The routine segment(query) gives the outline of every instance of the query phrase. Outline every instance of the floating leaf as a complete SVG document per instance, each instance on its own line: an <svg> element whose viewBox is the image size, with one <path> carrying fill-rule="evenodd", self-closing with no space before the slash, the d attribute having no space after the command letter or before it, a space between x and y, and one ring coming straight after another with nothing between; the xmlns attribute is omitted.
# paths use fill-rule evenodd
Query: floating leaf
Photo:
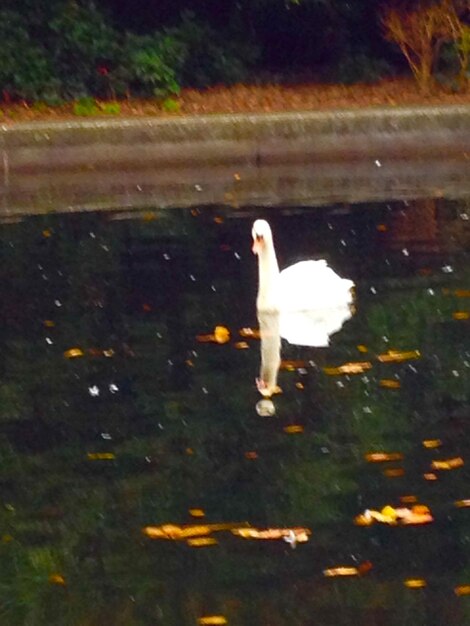
<svg viewBox="0 0 470 626"><path fill-rule="evenodd" d="M302 433L304 431L304 427L301 425L288 425L290 426L285 426L283 429L285 433L290 434Z"/></svg>
<svg viewBox="0 0 470 626"><path fill-rule="evenodd" d="M208 342L212 342L220 344L224 344L230 341L230 333L229 329L223 326L216 326L214 330L213 334L202 335L198 335L196 338L198 342L203 343Z"/></svg>
<svg viewBox="0 0 470 626"><path fill-rule="evenodd" d="M421 357L419 350L403 351L390 350L386 353L382 354L377 357L380 362L402 362L402 361L418 359Z"/></svg>
<svg viewBox="0 0 470 626"><path fill-rule="evenodd" d="M232 528L232 533L237 536L247 539L262 540L268 540L291 539L296 543L308 542L308 538L311 533L310 529L301 527L289 528L270 528L262 530L252 527Z"/></svg>
<svg viewBox="0 0 470 626"><path fill-rule="evenodd" d="M64 352L65 357L70 359L84 356L84 351L80 348L72 348Z"/></svg>
<svg viewBox="0 0 470 626"><path fill-rule="evenodd" d="M148 526L143 528L142 532L150 538L153 539L180 540L208 535L214 532L224 530L230 530L239 525L226 523L226 524L189 525L181 526L170 524L166 524L159 526Z"/></svg>
<svg viewBox="0 0 470 626"><path fill-rule="evenodd" d="M407 504L413 504L417 502L417 497L414 495L407 495L405 496L401 496L400 499L401 502Z"/></svg>
<svg viewBox="0 0 470 626"><path fill-rule="evenodd" d="M45 327L53 327L55 326L55 322L52 320L44 320L43 324L44 324Z"/></svg>
<svg viewBox="0 0 470 626"><path fill-rule="evenodd" d="M464 289L458 289L454 291L454 294L458 297L470 297L470 290Z"/></svg>
<svg viewBox="0 0 470 626"><path fill-rule="evenodd" d="M388 468L384 470L383 469L383 474L388 477L391 478L401 477L404 476L405 472L403 468Z"/></svg>
<svg viewBox="0 0 470 626"><path fill-rule="evenodd" d="M424 473L423 475L424 479L430 481L434 481L438 480L438 478L436 474L430 472L428 473Z"/></svg>
<svg viewBox="0 0 470 626"><path fill-rule="evenodd" d="M470 585L459 585L454 589L454 593L459 596L466 595L470 595Z"/></svg>
<svg viewBox="0 0 470 626"><path fill-rule="evenodd" d="M393 389L397 389L401 387L401 382L395 379L382 379L379 381L379 385L384 388Z"/></svg>
<svg viewBox="0 0 470 626"><path fill-rule="evenodd" d="M453 319L458 320L469 320L470 318L470 312L466 311L457 311L452 314Z"/></svg>
<svg viewBox="0 0 470 626"><path fill-rule="evenodd" d="M460 457L456 457L451 459L443 460L433 460L431 463L432 469L439 470L452 470L464 466L464 460Z"/></svg>
<svg viewBox="0 0 470 626"><path fill-rule="evenodd" d="M331 376L345 374L359 374L371 369L373 365L369 362L349 362L340 366L334 367L327 367L323 368L324 373Z"/></svg>
<svg viewBox="0 0 470 626"><path fill-rule="evenodd" d="M365 459L369 462L379 462L396 461L403 460L404 456L402 453L396 452L391 453L381 452L374 452L365 454Z"/></svg>
<svg viewBox="0 0 470 626"><path fill-rule="evenodd" d="M345 576L355 576L359 575L359 571L357 567L352 567L340 566L340 567L325 569L323 572L324 576L328 577Z"/></svg>
<svg viewBox="0 0 470 626"><path fill-rule="evenodd" d="M366 353L368 352L368 348L364 345L360 344L361 345L357 345L357 350L362 353Z"/></svg>
<svg viewBox="0 0 470 626"><path fill-rule="evenodd" d="M254 329L247 327L246 327L239 330L239 335L242 337L247 338L260 339L260 332L258 329Z"/></svg>
<svg viewBox="0 0 470 626"><path fill-rule="evenodd" d="M383 523L389 525L418 525L430 523L433 519L430 509L424 505L414 505L411 509L402 507L398 508L387 505L379 511L368 509L362 514L356 517L354 521L356 525L365 526L371 525L372 521Z"/></svg>
<svg viewBox="0 0 470 626"><path fill-rule="evenodd" d="M470 499L465 499L461 500L455 501L455 506L458 508L465 508L470 507Z"/></svg>
<svg viewBox="0 0 470 626"><path fill-rule="evenodd" d="M198 619L198 624L201 626L223 626L227 624L228 623L225 617L221 616L206 616Z"/></svg>
<svg viewBox="0 0 470 626"><path fill-rule="evenodd" d="M190 516L198 518L205 517L205 513L202 509L198 508L191 508L192 509L189 509Z"/></svg>
<svg viewBox="0 0 470 626"><path fill-rule="evenodd" d="M51 574L48 579L48 580L51 584L64 585L66 584L65 578L60 574Z"/></svg>
<svg viewBox="0 0 470 626"><path fill-rule="evenodd" d="M244 341L242 341L234 343L234 347L237 349L241 350L245 349L249 349L249 347L250 347L248 343Z"/></svg>
<svg viewBox="0 0 470 626"><path fill-rule="evenodd" d="M295 385L296 388L303 391L304 387L303 383L299 382L296 382Z"/></svg>
<svg viewBox="0 0 470 626"><path fill-rule="evenodd" d="M436 448L442 445L442 441L439 439L431 439L429 440L423 440L422 444L425 448L432 449Z"/></svg>
<svg viewBox="0 0 470 626"><path fill-rule="evenodd" d="M246 458L250 460L254 460L258 458L258 453L255 451L248 451L244 453L245 458Z"/></svg>
<svg viewBox="0 0 470 626"><path fill-rule="evenodd" d="M87 458L90 460L112 460L116 458L116 454L109 452L97 452L93 453L87 453Z"/></svg>
<svg viewBox="0 0 470 626"><path fill-rule="evenodd" d="M409 588L422 588L426 587L427 583L424 579L407 579L404 581L404 585Z"/></svg>
<svg viewBox="0 0 470 626"><path fill-rule="evenodd" d="M216 539L211 537L198 537L196 538L191 538L187 540L187 544L194 547L202 547L211 545L215 545L218 543Z"/></svg>

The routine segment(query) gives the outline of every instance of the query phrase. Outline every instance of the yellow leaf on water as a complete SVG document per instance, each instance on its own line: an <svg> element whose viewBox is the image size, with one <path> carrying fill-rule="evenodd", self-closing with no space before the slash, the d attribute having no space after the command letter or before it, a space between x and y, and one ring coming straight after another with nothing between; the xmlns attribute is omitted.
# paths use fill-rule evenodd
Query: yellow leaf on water
<svg viewBox="0 0 470 626"><path fill-rule="evenodd" d="M114 453L106 452L97 452L95 453L87 453L87 458L90 460L112 460L116 458L115 454Z"/></svg>
<svg viewBox="0 0 470 626"><path fill-rule="evenodd" d="M230 339L230 333L229 329L223 326L216 326L214 330L214 334L215 340L218 343L222 344L227 343Z"/></svg>
<svg viewBox="0 0 470 626"><path fill-rule="evenodd" d="M451 459L443 460L433 460L431 463L432 469L441 470L450 470L458 468L464 466L464 460L460 457L456 457Z"/></svg>
<svg viewBox="0 0 470 626"><path fill-rule="evenodd" d="M205 517L205 514L203 510L199 508L191 508L192 509L189 509L190 516L198 518Z"/></svg>
<svg viewBox="0 0 470 626"><path fill-rule="evenodd" d="M419 350L405 351L390 350L386 353L382 354L377 357L380 362L401 362L407 360L412 360L420 358L421 354L420 354Z"/></svg>
<svg viewBox="0 0 470 626"><path fill-rule="evenodd" d="M465 595L469 595L470 593L470 585L461 585L456 587L455 586L454 593L459 596Z"/></svg>
<svg viewBox="0 0 470 626"><path fill-rule="evenodd" d="M374 452L370 453L365 453L365 459L369 462L379 462L396 461L403 460L404 456L402 453L396 452L391 453L381 452Z"/></svg>
<svg viewBox="0 0 470 626"><path fill-rule="evenodd" d="M423 440L422 444L425 448L432 449L436 448L442 445L442 441L439 439L431 439L429 440Z"/></svg>
<svg viewBox="0 0 470 626"><path fill-rule="evenodd" d="M359 374L364 372L372 368L372 364L369 362L349 362L340 366L334 367L324 367L323 370L326 374L331 376L345 374Z"/></svg>
<svg viewBox="0 0 470 626"><path fill-rule="evenodd" d="M360 344L361 345L357 345L357 347L358 351L362 353L366 353L368 352L368 348L364 345Z"/></svg>
<svg viewBox="0 0 470 626"><path fill-rule="evenodd" d="M45 327L53 327L55 326L55 322L51 320L44 320L44 322L43 322Z"/></svg>
<svg viewBox="0 0 470 626"><path fill-rule="evenodd" d="M417 497L414 495L405 495L407 496L402 496L400 497L400 501L403 503L409 504L413 504L417 502Z"/></svg>
<svg viewBox="0 0 470 626"><path fill-rule="evenodd" d="M52 233L53 232L49 229L44 229L42 232L43 237L47 238L51 237Z"/></svg>
<svg viewBox="0 0 470 626"><path fill-rule="evenodd" d="M260 332L258 329L254 329L247 327L239 330L239 334L241 337L248 338L259 339L260 337Z"/></svg>
<svg viewBox="0 0 470 626"><path fill-rule="evenodd" d="M409 588L424 588L427 584L425 580L423 579L407 579L404 581L404 585Z"/></svg>
<svg viewBox="0 0 470 626"><path fill-rule="evenodd" d="M65 357L70 359L84 356L84 351L80 348L72 348L64 352Z"/></svg>
<svg viewBox="0 0 470 626"><path fill-rule="evenodd" d="M304 431L304 427L301 425L290 425L284 427L283 430L288 434L302 433Z"/></svg>
<svg viewBox="0 0 470 626"><path fill-rule="evenodd" d="M438 480L438 479L437 475L431 472L427 473L424 473L423 475L424 479L430 481L434 481Z"/></svg>
<svg viewBox="0 0 470 626"><path fill-rule="evenodd" d="M379 381L379 385L384 388L393 389L397 389L401 387L401 385L400 381L393 379L382 379Z"/></svg>
<svg viewBox="0 0 470 626"><path fill-rule="evenodd" d="M455 501L455 506L458 508L465 508L470 507L470 499L465 499L461 500Z"/></svg>
<svg viewBox="0 0 470 626"><path fill-rule="evenodd" d="M404 476L405 472L403 468L388 468L383 470L383 474L388 477L391 478L401 477Z"/></svg>
<svg viewBox="0 0 470 626"><path fill-rule="evenodd" d="M191 538L187 540L187 544L190 546L197 547L202 547L211 545L215 545L218 543L216 539L211 537L199 537L195 538Z"/></svg>
<svg viewBox="0 0 470 626"><path fill-rule="evenodd" d="M464 289L458 289L454 291L454 294L458 297L470 297L470 290Z"/></svg>
<svg viewBox="0 0 470 626"><path fill-rule="evenodd" d="M296 382L295 385L297 389L303 390L304 388L304 387L303 383L299 382Z"/></svg>
<svg viewBox="0 0 470 626"><path fill-rule="evenodd" d="M324 576L328 577L345 576L355 576L359 575L359 571L357 567L352 567L340 566L340 567L325 569L323 572Z"/></svg>
<svg viewBox="0 0 470 626"><path fill-rule="evenodd" d="M249 345L248 343L244 341L242 341L234 343L234 347L237 349L241 350L244 349L249 349Z"/></svg>
<svg viewBox="0 0 470 626"><path fill-rule="evenodd" d="M226 618L222 616L206 616L198 619L198 624L201 626L223 626L227 624L228 623Z"/></svg>
<svg viewBox="0 0 470 626"><path fill-rule="evenodd" d="M49 582L53 584L61 585L65 585L66 583L65 578L60 574L51 574L48 579Z"/></svg>
<svg viewBox="0 0 470 626"><path fill-rule="evenodd" d="M470 312L466 311L457 311L453 313L452 317L456 320L469 320L470 318Z"/></svg>

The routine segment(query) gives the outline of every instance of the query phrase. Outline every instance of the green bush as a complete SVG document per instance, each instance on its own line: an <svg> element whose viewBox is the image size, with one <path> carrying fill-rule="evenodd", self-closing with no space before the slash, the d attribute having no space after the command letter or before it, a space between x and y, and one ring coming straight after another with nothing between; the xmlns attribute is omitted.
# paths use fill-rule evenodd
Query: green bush
<svg viewBox="0 0 470 626"><path fill-rule="evenodd" d="M97 115L100 110L97 105L95 99L92 97L86 96L81 98L76 102L74 103L73 110L74 115L81 116L90 116Z"/></svg>
<svg viewBox="0 0 470 626"><path fill-rule="evenodd" d="M177 95L180 91L180 84L178 78L178 74L186 59L187 49L185 45L170 34L157 32L153 35L141 36L127 33L122 61L122 67L124 71L124 79L140 93L147 95L152 92L156 97L163 98L172 94Z"/></svg>
<svg viewBox="0 0 470 626"><path fill-rule="evenodd" d="M100 103L99 107L101 112L102 113L106 115L119 115L121 111L121 107L119 103L117 102L106 102L104 103Z"/></svg>
<svg viewBox="0 0 470 626"><path fill-rule="evenodd" d="M217 32L208 24L197 19L192 12L187 11L183 15L180 25L168 31L185 46L187 52L184 63L181 68L181 80L184 85L198 87L203 87L217 83L231 84L245 79L249 68L259 56L259 52L256 47L224 33Z"/></svg>
<svg viewBox="0 0 470 626"><path fill-rule="evenodd" d="M165 112L170 113L179 113L180 111L180 103L176 100L172 98L166 98L162 103L162 108Z"/></svg>
<svg viewBox="0 0 470 626"><path fill-rule="evenodd" d="M40 98L47 93L55 93L59 90L60 84L54 74L54 69L46 48L32 39L28 31L28 24L17 12L0 10L0 88L3 92L13 98L36 99Z"/></svg>

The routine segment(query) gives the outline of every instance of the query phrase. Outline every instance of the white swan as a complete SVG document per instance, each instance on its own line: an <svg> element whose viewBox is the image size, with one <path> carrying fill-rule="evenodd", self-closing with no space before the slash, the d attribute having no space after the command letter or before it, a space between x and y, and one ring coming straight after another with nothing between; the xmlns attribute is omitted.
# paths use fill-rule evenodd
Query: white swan
<svg viewBox="0 0 470 626"><path fill-rule="evenodd" d="M341 278L328 266L325 260L299 262L279 272L271 229L267 221L258 219L254 222L252 230L253 244L253 252L258 255L259 282L257 300L258 315L265 318L264 313L279 313L279 335L293 344L298 345L321 347L329 346L329 336L339 330L345 321L352 316L353 288L353 281Z"/></svg>

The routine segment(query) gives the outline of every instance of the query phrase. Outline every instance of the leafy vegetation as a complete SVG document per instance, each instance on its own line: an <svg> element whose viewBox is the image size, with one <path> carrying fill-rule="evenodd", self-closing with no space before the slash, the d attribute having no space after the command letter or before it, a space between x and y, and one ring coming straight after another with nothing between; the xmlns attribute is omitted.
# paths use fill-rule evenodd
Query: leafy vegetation
<svg viewBox="0 0 470 626"><path fill-rule="evenodd" d="M452 57L451 69L458 89L465 89L467 85L469 54L469 27L465 20L464 4L456 0L377 3L373 0L229 0L222 5L211 0L197 2L190 0L162 0L157 7L149 0L108 0L99 4L89 0L25 0L20 10L14 0L5 0L0 11L0 89L5 101L22 100L53 105L69 100L80 102L85 97L114 100L134 96L164 100L178 95L182 87L204 88L217 84L231 84L248 80L263 80L272 76L322 76L345 83L372 82L401 69L401 59L387 39L399 47L423 92L432 88L432 78L442 56Z"/></svg>

